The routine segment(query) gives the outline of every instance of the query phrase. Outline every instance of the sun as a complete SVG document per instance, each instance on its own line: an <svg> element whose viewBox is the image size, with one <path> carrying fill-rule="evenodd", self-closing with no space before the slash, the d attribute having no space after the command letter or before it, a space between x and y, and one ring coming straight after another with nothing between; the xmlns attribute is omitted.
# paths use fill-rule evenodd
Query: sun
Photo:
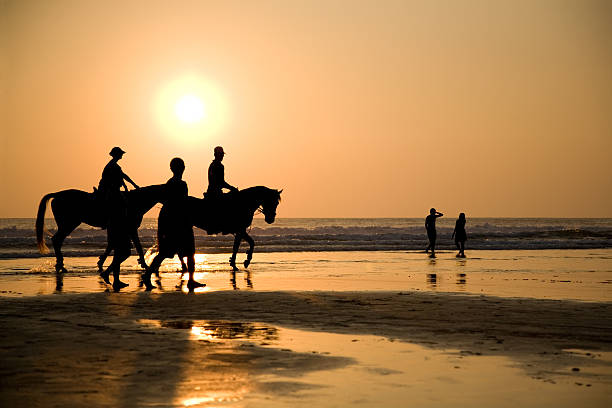
<svg viewBox="0 0 612 408"><path fill-rule="evenodd" d="M190 142L200 143L218 135L224 131L229 122L229 107L226 94L220 84L210 78L205 78L198 75L183 75L167 83L160 88L157 96L154 100L153 113L160 126L160 130L168 137L177 142Z"/></svg>
<svg viewBox="0 0 612 408"><path fill-rule="evenodd" d="M177 117L181 122L188 124L198 123L204 119L205 115L205 109L203 101L195 95L188 94L179 98L175 105L175 109L174 110Z"/></svg>

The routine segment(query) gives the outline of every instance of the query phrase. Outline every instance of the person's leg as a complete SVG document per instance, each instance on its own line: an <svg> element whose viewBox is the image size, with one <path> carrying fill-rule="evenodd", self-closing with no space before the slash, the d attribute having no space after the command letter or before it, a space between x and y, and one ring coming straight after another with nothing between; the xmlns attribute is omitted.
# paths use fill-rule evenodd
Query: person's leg
<svg viewBox="0 0 612 408"><path fill-rule="evenodd" d="M195 263L194 254L192 254L187 257L187 267L189 275L188 287L190 290L199 287L207 286L205 284L195 281L194 277L195 267Z"/></svg>
<svg viewBox="0 0 612 408"><path fill-rule="evenodd" d="M118 290L125 287L130 285L119 280L120 270L120 264L124 261L129 257L130 253L129 249L122 248L121 250L115 248L115 254L112 261L111 266L112 267L114 280L113 281L113 289Z"/></svg>
<svg viewBox="0 0 612 408"><path fill-rule="evenodd" d="M436 237L436 232L434 231L431 236L430 240L431 252L431 257L435 257L435 253Z"/></svg>

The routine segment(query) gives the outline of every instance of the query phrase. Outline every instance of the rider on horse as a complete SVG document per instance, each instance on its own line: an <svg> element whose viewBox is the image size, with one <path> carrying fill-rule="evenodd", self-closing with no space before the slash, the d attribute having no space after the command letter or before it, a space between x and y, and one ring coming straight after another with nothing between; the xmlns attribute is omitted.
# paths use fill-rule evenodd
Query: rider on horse
<svg viewBox="0 0 612 408"><path fill-rule="evenodd" d="M139 188L122 170L118 163L125 153L120 147L114 147L109 153L112 158L104 168L98 189L99 193L103 199L104 205L106 211L108 240L110 247L114 248L116 253L118 248L129 256L130 240L127 229L127 210L128 204L125 197L120 190L122 186L126 192L128 190L124 180L132 184L135 188Z"/></svg>
<svg viewBox="0 0 612 408"><path fill-rule="evenodd" d="M139 188L130 178L127 174L124 173L118 163L125 153L120 147L114 147L109 154L112 158L103 170L101 179L99 183L98 191L102 194L108 204L115 208L119 206L125 207L125 199L121 196L120 189L122 186L126 192L128 190L124 180L126 180L136 188Z"/></svg>
<svg viewBox="0 0 612 408"><path fill-rule="evenodd" d="M217 202L222 198L223 194L222 189L225 188L233 192L237 192L239 190L225 181L224 176L224 166L222 163L225 153L221 146L214 147L214 159L211 163L208 170L208 181L209 183L207 191L205 194L205 198L213 200Z"/></svg>

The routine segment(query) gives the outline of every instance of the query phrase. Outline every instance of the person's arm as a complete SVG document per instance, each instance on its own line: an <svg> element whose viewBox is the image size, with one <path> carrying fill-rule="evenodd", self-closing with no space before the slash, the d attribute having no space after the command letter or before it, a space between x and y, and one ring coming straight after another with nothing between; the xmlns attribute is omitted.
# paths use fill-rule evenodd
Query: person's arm
<svg viewBox="0 0 612 408"><path fill-rule="evenodd" d="M444 215L440 212L436 212L436 217L441 217Z"/></svg>
<svg viewBox="0 0 612 408"><path fill-rule="evenodd" d="M122 179L123 185L126 190L127 190L127 187L124 181L123 180L127 180L128 182L132 184L134 188L139 188L139 186L134 183L127 174L123 173L123 179Z"/></svg>
<svg viewBox="0 0 612 408"><path fill-rule="evenodd" d="M223 187L235 192L239 191L238 188L235 187L224 181Z"/></svg>
<svg viewBox="0 0 612 408"><path fill-rule="evenodd" d="M231 191L237 191L239 190L235 187L226 182L224 176L224 167L221 167L220 172L222 182L221 185L224 188L226 188L230 190Z"/></svg>
<svg viewBox="0 0 612 408"><path fill-rule="evenodd" d="M455 227L451 236L451 239L454 238L454 237L456 233L456 227Z"/></svg>

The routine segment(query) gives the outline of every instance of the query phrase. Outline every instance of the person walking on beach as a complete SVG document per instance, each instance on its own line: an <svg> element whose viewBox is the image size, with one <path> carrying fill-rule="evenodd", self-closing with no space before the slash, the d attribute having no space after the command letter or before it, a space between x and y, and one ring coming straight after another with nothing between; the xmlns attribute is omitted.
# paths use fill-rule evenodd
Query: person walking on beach
<svg viewBox="0 0 612 408"><path fill-rule="evenodd" d="M190 290L197 287L206 286L194 280L195 262L194 258L195 248L193 228L187 212L188 185L181 179L185 169L184 161L179 158L173 158L170 163L170 168L173 174L166 184L166 191L167 197L158 217L158 248L159 252L152 262L143 279L148 290L154 287L149 280L152 273L158 273L159 268L164 259L173 257L176 253L181 260L187 256L187 271L189 275L189 280L187 285Z"/></svg>
<svg viewBox="0 0 612 408"><path fill-rule="evenodd" d="M225 181L224 174L224 166L222 163L225 153L221 146L214 147L214 159L209 166L208 171L208 188L205 194L205 197L216 201L220 199L223 193L221 189L225 188L233 192L237 192L239 190Z"/></svg>
<svg viewBox="0 0 612 408"><path fill-rule="evenodd" d="M425 226L427 233L429 244L425 252L427 253L431 248L431 253L430 257L435 259L435 251L436 237L437 233L435 224L438 217L442 217L444 215L441 213L436 211L434 207L430 209L430 214L426 217L425 222Z"/></svg>
<svg viewBox="0 0 612 408"><path fill-rule="evenodd" d="M451 238L454 238L455 243L459 252L456 256L461 258L465 258L464 250L465 244L466 239L467 241L467 235L465 229L466 219L464 213L460 213L458 219L456 220L456 224Z"/></svg>

